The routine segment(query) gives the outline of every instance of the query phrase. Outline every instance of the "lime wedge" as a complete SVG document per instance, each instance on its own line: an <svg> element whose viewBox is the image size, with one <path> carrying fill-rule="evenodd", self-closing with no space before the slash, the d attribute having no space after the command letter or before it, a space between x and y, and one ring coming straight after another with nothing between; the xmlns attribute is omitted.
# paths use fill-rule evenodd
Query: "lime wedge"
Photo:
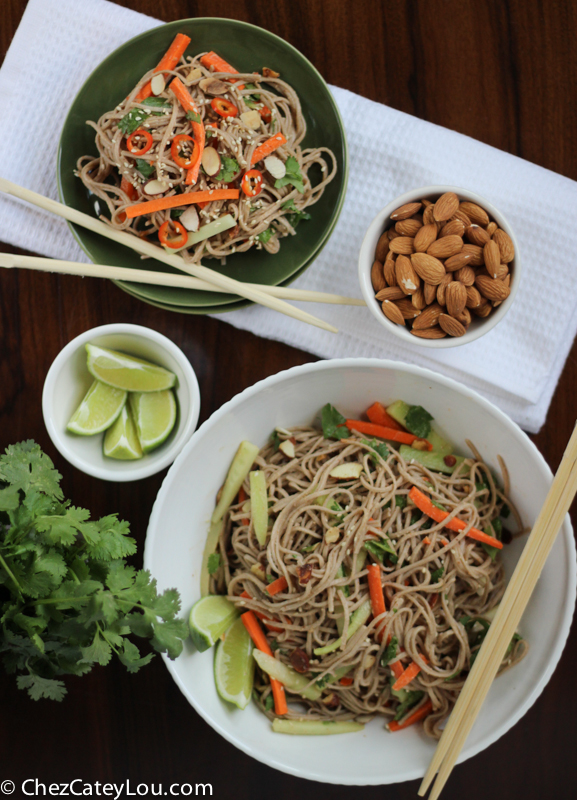
<svg viewBox="0 0 577 800"><path fill-rule="evenodd" d="M68 422L67 430L76 434L87 436L100 433L110 427L119 416L125 404L127 396L126 392L95 380L92 384L82 401Z"/></svg>
<svg viewBox="0 0 577 800"><path fill-rule="evenodd" d="M230 626L240 613L233 604L224 597L219 595L209 595L202 598L193 605L189 618L191 637L198 650L202 652L212 647L219 638Z"/></svg>
<svg viewBox="0 0 577 800"><path fill-rule="evenodd" d="M176 403L173 391L168 389L163 391L151 392L134 392L129 395L129 403L142 449L146 453L157 447L164 442L172 430L176 420Z"/></svg>
<svg viewBox="0 0 577 800"><path fill-rule="evenodd" d="M132 460L142 458L143 454L137 434L135 425L127 405L125 404L118 418L106 432L103 445L103 452L105 456L112 458L124 460Z"/></svg>
<svg viewBox="0 0 577 800"><path fill-rule="evenodd" d="M252 653L254 645L241 619L237 619L225 634L224 641L219 641L216 649L214 666L216 687L221 698L235 705L239 708L244 709L250 701L252 693L255 663Z"/></svg>
<svg viewBox="0 0 577 800"><path fill-rule="evenodd" d="M176 377L172 372L144 360L116 351L101 347L88 343L86 345L88 370L95 378L111 386L127 391L146 392L157 391L167 389L175 385Z"/></svg>

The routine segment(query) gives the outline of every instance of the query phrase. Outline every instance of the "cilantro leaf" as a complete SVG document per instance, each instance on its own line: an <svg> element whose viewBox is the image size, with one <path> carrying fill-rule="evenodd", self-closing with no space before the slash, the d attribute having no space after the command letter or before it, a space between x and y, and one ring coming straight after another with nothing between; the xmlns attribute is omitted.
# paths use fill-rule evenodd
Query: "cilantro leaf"
<svg viewBox="0 0 577 800"><path fill-rule="evenodd" d="M201 123L201 119L200 114L189 109L186 113L186 117L187 119L197 123Z"/></svg>
<svg viewBox="0 0 577 800"><path fill-rule="evenodd" d="M395 495L395 506L398 508L404 509L407 505L407 496L405 495Z"/></svg>
<svg viewBox="0 0 577 800"><path fill-rule="evenodd" d="M256 236L259 241L264 244L269 241L275 231L270 227L269 227Z"/></svg>
<svg viewBox="0 0 577 800"><path fill-rule="evenodd" d="M8 446L4 455L0 457L0 480L10 484L13 491L20 490L26 493L33 491L41 492L50 498L61 501L63 497L59 484L62 477L55 468L51 460L32 439L18 444Z"/></svg>
<svg viewBox="0 0 577 800"><path fill-rule="evenodd" d="M271 437L270 437L274 448L274 452L278 452L281 442L281 440L277 430L276 429L272 431Z"/></svg>
<svg viewBox="0 0 577 800"><path fill-rule="evenodd" d="M297 209L292 198L282 204L281 208L285 208L293 213L286 214L286 219L293 228L296 228L298 224L301 220L307 220L311 219L311 215L307 211Z"/></svg>
<svg viewBox="0 0 577 800"><path fill-rule="evenodd" d="M35 700L42 698L52 699L57 701L61 701L67 692L64 683L58 680L44 678L36 674L18 676L17 681L18 688L23 689L27 689L31 698Z"/></svg>
<svg viewBox="0 0 577 800"><path fill-rule="evenodd" d="M220 566L221 558L219 553L211 553L208 558L208 572L210 576L219 570Z"/></svg>
<svg viewBox="0 0 577 800"><path fill-rule="evenodd" d="M376 558L381 564L386 557L387 559L393 563L397 563L398 557L389 539L385 537L378 540L369 540L364 543L364 549Z"/></svg>
<svg viewBox="0 0 577 800"><path fill-rule="evenodd" d="M304 193L304 188L303 177L297 159L290 155L285 162L286 172L285 177L275 180L275 188L281 188L287 185L292 185L300 193Z"/></svg>
<svg viewBox="0 0 577 800"><path fill-rule="evenodd" d="M273 709L274 705L274 699L271 691L267 696L264 702L264 706L265 710L270 711Z"/></svg>
<svg viewBox="0 0 577 800"><path fill-rule="evenodd" d="M440 580L444 573L444 567L441 567L437 569L432 571L431 570L430 576L431 574L431 583L436 583Z"/></svg>
<svg viewBox="0 0 577 800"><path fill-rule="evenodd" d="M362 442L372 448L380 457L385 462L389 456L389 450L386 444L375 439L368 440L363 438ZM369 457L372 462L377 466L379 465L379 460L376 456L371 454Z"/></svg>
<svg viewBox="0 0 577 800"><path fill-rule="evenodd" d="M406 712L420 701L424 695L423 691L415 690L417 691L408 691L406 698L398 705L394 720L399 721L406 713Z"/></svg>
<svg viewBox="0 0 577 800"><path fill-rule="evenodd" d="M154 173L156 169L154 165L151 162L144 159L138 158L136 161L136 166L139 172L146 178L150 177Z"/></svg>
<svg viewBox="0 0 577 800"><path fill-rule="evenodd" d="M126 135L129 135L138 129L140 126L150 115L141 109L137 108L133 108L130 112L121 118L118 124L118 129Z"/></svg>
<svg viewBox="0 0 577 800"><path fill-rule="evenodd" d="M155 107L165 109L170 109L172 104L160 98L152 96L140 101L143 105ZM162 116L163 112L161 111L152 111L151 114L155 116Z"/></svg>
<svg viewBox="0 0 577 800"><path fill-rule="evenodd" d="M328 402L322 409L321 413L323 434L325 439L342 439L350 437L350 432L346 426L346 418Z"/></svg>
<svg viewBox="0 0 577 800"><path fill-rule="evenodd" d="M217 182L229 183L234 180L240 171L240 167L236 159L230 157L225 155L221 155L221 169L214 179Z"/></svg>
<svg viewBox="0 0 577 800"><path fill-rule="evenodd" d="M405 418L405 425L408 430L419 438L427 438L431 429L430 421L434 418L421 406L411 406Z"/></svg>
<svg viewBox="0 0 577 800"><path fill-rule="evenodd" d="M396 636L392 636L392 637L389 643L386 647L381 658L381 666L386 667L391 660L396 657L397 653L398 645L398 640Z"/></svg>

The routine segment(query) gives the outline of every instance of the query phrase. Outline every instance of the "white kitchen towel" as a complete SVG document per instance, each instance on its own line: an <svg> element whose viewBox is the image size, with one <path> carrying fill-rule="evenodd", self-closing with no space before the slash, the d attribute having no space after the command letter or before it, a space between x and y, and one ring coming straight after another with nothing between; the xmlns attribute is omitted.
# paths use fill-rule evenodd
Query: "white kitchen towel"
<svg viewBox="0 0 577 800"><path fill-rule="evenodd" d="M276 339L325 358L356 356L393 358L437 369L481 392L532 433L540 429L577 329L577 271L572 266L577 247L577 229L573 218L577 209L577 184L561 176L462 135L389 108L342 89L331 87L344 121L350 152L350 177L344 209L332 237L310 269L294 283L295 287L360 296L356 272L357 256L365 230L380 208L410 188L435 184L461 185L486 197L507 216L518 237L524 275L512 310L494 330L470 345L439 351L405 344L386 333L364 308L302 304L340 329L339 335L330 334L257 306L222 315L220 319L259 335ZM0 176L56 199L56 148L65 115L82 83L103 58L128 39L157 25L158 21L104 0L30 0L0 72ZM65 222L7 197L0 197L0 238L7 243L53 257L86 261ZM111 105L117 101L112 90Z"/></svg>

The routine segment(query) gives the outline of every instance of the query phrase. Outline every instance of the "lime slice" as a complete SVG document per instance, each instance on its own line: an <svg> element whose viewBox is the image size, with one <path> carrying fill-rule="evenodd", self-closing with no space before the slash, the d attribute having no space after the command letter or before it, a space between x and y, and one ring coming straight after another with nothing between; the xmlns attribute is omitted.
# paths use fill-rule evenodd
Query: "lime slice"
<svg viewBox="0 0 577 800"><path fill-rule="evenodd" d="M228 630L223 641L219 641L216 649L214 666L216 687L221 698L244 710L250 701L252 693L255 663L252 653L254 645L240 618Z"/></svg>
<svg viewBox="0 0 577 800"><path fill-rule="evenodd" d="M111 458L126 460L132 460L142 458L143 454L142 449L136 431L135 425L127 405L125 404L118 418L106 432L104 439L103 448L104 455Z"/></svg>
<svg viewBox="0 0 577 800"><path fill-rule="evenodd" d="M154 449L164 442L172 430L176 420L176 403L173 391L169 389L155 392L134 392L129 395L129 403L142 449L146 453Z"/></svg>
<svg viewBox="0 0 577 800"><path fill-rule="evenodd" d="M126 391L146 392L157 391L167 389L175 385L176 377L172 372L144 360L115 351L88 343L86 345L88 370L96 378L104 383Z"/></svg>
<svg viewBox="0 0 577 800"><path fill-rule="evenodd" d="M67 430L76 434L87 436L100 433L110 427L119 416L126 402L127 395L125 391L112 387L95 379L82 401L68 422Z"/></svg>
<svg viewBox="0 0 577 800"><path fill-rule="evenodd" d="M198 650L202 652L212 647L219 638L230 626L240 613L233 604L224 597L219 595L209 595L202 598L193 605L189 618L191 637Z"/></svg>

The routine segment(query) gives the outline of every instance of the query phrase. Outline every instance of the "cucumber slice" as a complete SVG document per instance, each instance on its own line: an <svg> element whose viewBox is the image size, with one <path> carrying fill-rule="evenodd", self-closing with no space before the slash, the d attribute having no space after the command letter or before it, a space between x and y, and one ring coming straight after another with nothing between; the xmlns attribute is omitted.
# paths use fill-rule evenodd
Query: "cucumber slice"
<svg viewBox="0 0 577 800"><path fill-rule="evenodd" d="M453 466L447 465L444 460L446 456L441 453L432 451L422 451L412 448L407 445L400 445L399 452L401 457L408 461L413 461L418 463L430 470L437 471L447 474L452 474L457 467L464 461L464 457L452 455L456 462Z"/></svg>
<svg viewBox="0 0 577 800"><path fill-rule="evenodd" d="M372 608L370 600L367 600L352 613L349 624L348 635L350 637L363 625L364 625L372 613ZM329 645L314 649L314 655L324 655L332 652L338 649L342 643L342 637L340 637Z"/></svg>
<svg viewBox="0 0 577 800"><path fill-rule="evenodd" d="M214 523L222 519L238 492L243 482L250 470L259 451L258 447L247 441L242 441L233 459L223 486L220 499L217 504L212 516L211 521Z"/></svg>
<svg viewBox="0 0 577 800"><path fill-rule="evenodd" d="M295 720L275 718L272 723L273 732L297 735L324 735L357 732L364 729L364 725L353 721L311 720Z"/></svg>
<svg viewBox="0 0 577 800"><path fill-rule="evenodd" d="M260 545L263 546L266 541L268 529L268 503L265 473L261 470L250 472L251 512L255 534Z"/></svg>
<svg viewBox="0 0 577 800"><path fill-rule="evenodd" d="M404 688L398 690L394 690L393 686L396 682L397 678L392 674L390 677L391 694L398 699L400 703L404 702L406 699L408 694L408 690Z"/></svg>
<svg viewBox="0 0 577 800"><path fill-rule="evenodd" d="M300 674L295 670L271 656L255 648L253 651L253 657L259 667L271 677L281 682L287 690L301 695L304 697L313 701L318 700L321 696L322 690L314 685L308 686L312 678Z"/></svg>
<svg viewBox="0 0 577 800"><path fill-rule="evenodd" d="M432 444L433 452L437 452L443 455L452 454L454 449L453 444L448 440L444 438L432 427L427 439ZM400 424L406 427L405 422L407 414L412 406L401 400L397 400L386 409L388 414Z"/></svg>
<svg viewBox="0 0 577 800"><path fill-rule="evenodd" d="M224 517L216 522L213 522L210 527L206 542L202 560L200 584L201 592L201 598L209 595L210 576L208 570L208 560L211 554L215 553L219 539L224 529Z"/></svg>

